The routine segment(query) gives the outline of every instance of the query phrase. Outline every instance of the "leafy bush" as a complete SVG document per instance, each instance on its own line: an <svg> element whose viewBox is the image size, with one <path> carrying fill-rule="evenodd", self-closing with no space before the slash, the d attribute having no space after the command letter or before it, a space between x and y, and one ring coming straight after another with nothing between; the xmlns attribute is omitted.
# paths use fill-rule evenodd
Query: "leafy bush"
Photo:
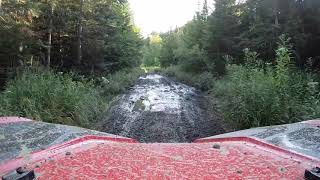
<svg viewBox="0 0 320 180"><path fill-rule="evenodd" d="M72 74L54 73L56 72L45 70L27 70L18 77L10 82L9 83L6 89L0 96L0 116L20 116L52 123L82 126L83 127L89 127L91 122L95 121L98 117L106 108L106 104L103 97L100 94L100 89L94 87L92 82L87 80L75 81Z"/></svg>

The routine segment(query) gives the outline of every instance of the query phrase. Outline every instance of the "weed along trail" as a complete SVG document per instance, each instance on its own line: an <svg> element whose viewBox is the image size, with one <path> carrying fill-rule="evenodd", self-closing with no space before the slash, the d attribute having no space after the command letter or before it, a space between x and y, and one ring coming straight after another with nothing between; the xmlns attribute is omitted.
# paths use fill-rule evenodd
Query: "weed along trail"
<svg viewBox="0 0 320 180"><path fill-rule="evenodd" d="M149 74L139 78L137 84L131 88L128 92L120 97L110 109L109 116L104 118L103 123L100 127L102 131L127 137L134 138L142 142L150 143L159 142L173 143L182 142L190 142L198 138L220 134L225 132L223 128L221 119L214 110L209 107L206 99L195 89L186 85L176 82L166 77L156 74Z"/></svg>

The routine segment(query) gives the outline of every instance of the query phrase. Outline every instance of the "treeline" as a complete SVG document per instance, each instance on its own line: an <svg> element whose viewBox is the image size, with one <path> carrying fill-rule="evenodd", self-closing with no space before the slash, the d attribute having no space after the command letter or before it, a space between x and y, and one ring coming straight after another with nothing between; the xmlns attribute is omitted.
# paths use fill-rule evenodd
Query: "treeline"
<svg viewBox="0 0 320 180"><path fill-rule="evenodd" d="M139 65L140 53L140 48L142 45L142 39L139 34L139 31L133 24L128 4L126 0L97 0L93 1L75 0L30 0L26 1L6 0L2 0L0 7L0 62L3 67L34 66L42 65L66 71L75 70L84 74L104 74L116 71L123 68L132 67Z"/></svg>
<svg viewBox="0 0 320 180"><path fill-rule="evenodd" d="M244 63L244 55L243 50L248 49L258 53L263 65L268 63L275 64L275 55L274 51L277 47L278 39L280 35L285 34L291 38L293 46L292 51L292 57L296 65L301 68L305 68L320 69L320 53L318 49L320 43L320 1L316 0L249 0L245 1L227 0L214 0L214 11L210 13L206 0L204 2L203 9L196 13L194 19L184 26L160 35L162 41L158 46L162 47L159 53L154 53L157 57L152 59L158 59L162 66L166 67L172 65L181 64L186 71L194 71L198 72L207 71L220 75L225 73L225 66L227 63L236 64ZM145 48L153 50L157 49L157 43L152 41L153 37L151 37ZM147 58L150 62L152 58Z"/></svg>
<svg viewBox="0 0 320 180"><path fill-rule="evenodd" d="M207 1L205 0L203 9L198 11L192 20L184 26L165 33L154 34L145 41L144 52L144 64L156 66L160 64L164 73L170 76L174 76L181 81L194 86L208 93L208 97L224 115L227 122L236 129L244 129L253 127L289 123L310 119L319 118L320 114L320 101L319 77L317 73L320 67L320 52L318 48L320 44L320 1L316 0L249 0L245 1L227 0L214 0L214 11L209 12Z"/></svg>

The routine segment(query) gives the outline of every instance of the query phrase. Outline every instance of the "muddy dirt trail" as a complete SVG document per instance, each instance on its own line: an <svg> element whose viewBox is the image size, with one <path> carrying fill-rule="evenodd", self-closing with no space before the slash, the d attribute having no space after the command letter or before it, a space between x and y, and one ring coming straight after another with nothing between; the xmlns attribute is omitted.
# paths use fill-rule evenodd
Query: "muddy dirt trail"
<svg viewBox="0 0 320 180"><path fill-rule="evenodd" d="M110 110L107 117L101 122L99 130L118 135L137 139L141 142L150 143L166 143L191 142L198 138L211 136L223 133L225 132L222 124L222 120L205 98L195 89L191 87L174 81L169 78L156 74L149 74L139 78L137 84L131 88L128 92L120 97Z"/></svg>

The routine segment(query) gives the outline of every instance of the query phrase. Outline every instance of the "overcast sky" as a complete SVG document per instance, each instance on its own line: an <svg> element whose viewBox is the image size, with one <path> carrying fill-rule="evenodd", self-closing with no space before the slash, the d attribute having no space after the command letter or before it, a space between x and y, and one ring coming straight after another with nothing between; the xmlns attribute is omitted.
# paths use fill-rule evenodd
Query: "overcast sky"
<svg viewBox="0 0 320 180"><path fill-rule="evenodd" d="M130 5L134 15L135 24L140 27L144 36L146 36L154 31L159 32L164 32L174 28L178 26L179 27L183 25L187 22L192 19L195 13L198 8L198 0L129 0ZM204 0L200 0L201 3Z"/></svg>

